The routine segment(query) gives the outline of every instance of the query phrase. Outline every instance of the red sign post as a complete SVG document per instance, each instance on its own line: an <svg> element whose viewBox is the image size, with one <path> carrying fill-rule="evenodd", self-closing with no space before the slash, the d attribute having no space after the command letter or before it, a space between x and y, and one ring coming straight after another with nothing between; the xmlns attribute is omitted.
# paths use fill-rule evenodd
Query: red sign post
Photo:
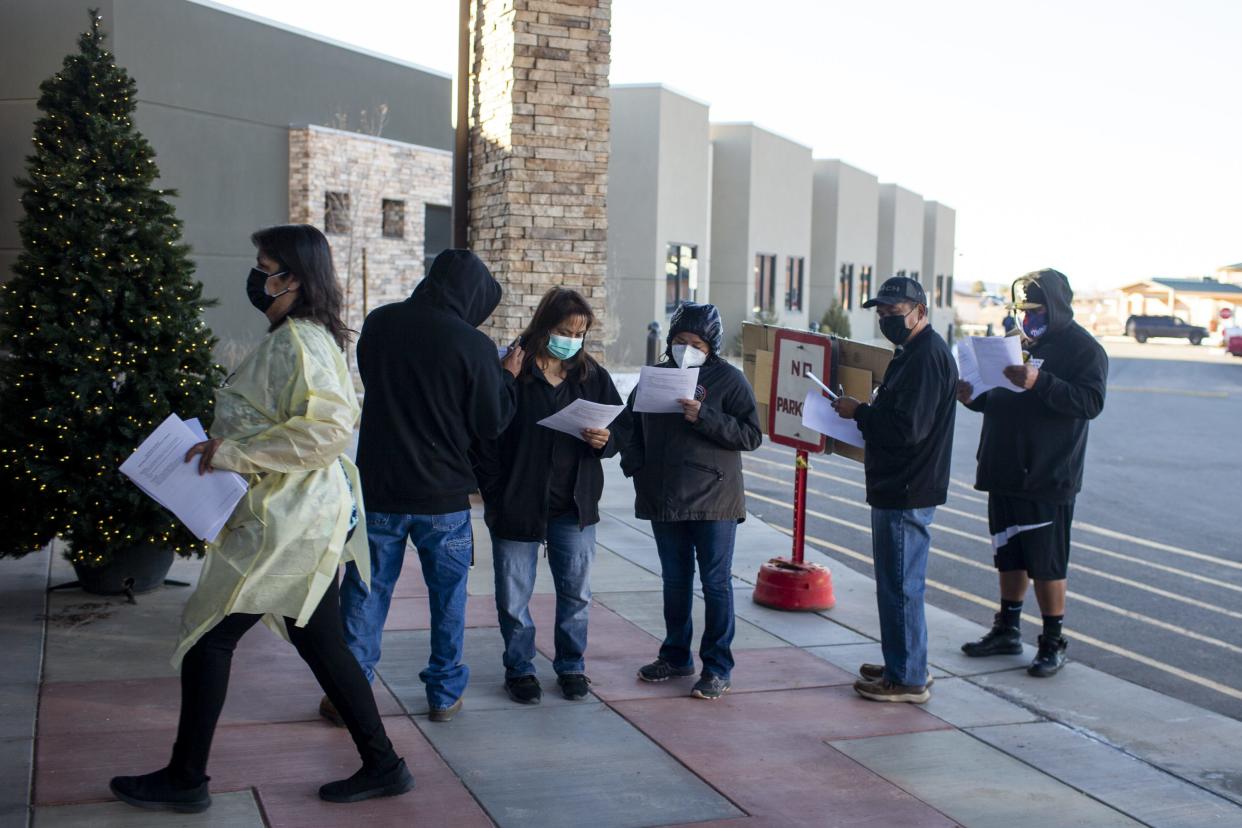
<svg viewBox="0 0 1242 828"><path fill-rule="evenodd" d="M826 445L826 437L802 424L802 410L808 392L821 393L807 375L813 374L827 381L831 373L831 347L826 337L799 331L781 330L776 333L769 407L768 433L772 442L796 448L793 538L792 559L773 558L761 566L753 596L756 603L778 609L791 610L828 610L835 604L830 573L826 567L804 561L807 474L809 466L809 451L822 452Z"/></svg>

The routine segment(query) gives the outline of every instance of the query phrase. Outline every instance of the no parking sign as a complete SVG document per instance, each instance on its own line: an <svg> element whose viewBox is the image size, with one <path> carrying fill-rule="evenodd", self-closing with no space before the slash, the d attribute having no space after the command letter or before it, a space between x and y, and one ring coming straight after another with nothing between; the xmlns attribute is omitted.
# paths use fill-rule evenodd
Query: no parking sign
<svg viewBox="0 0 1242 828"><path fill-rule="evenodd" d="M773 442L809 452L823 452L826 446L826 437L802 424L803 407L807 392L816 386L806 377L810 372L826 380L831 376L829 361L829 343L826 338L806 332L781 329L776 332L772 369L773 378L770 392L768 434Z"/></svg>

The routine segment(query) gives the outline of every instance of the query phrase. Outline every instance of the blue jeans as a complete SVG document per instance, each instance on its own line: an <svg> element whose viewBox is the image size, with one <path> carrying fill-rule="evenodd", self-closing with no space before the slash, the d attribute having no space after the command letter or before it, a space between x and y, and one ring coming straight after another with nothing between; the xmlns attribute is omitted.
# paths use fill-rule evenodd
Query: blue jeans
<svg viewBox="0 0 1242 828"><path fill-rule="evenodd" d="M465 691L470 669L462 662L468 575L473 551L473 538L469 510L437 515L420 515L368 512L366 518L371 560L371 587L368 593L353 562L348 564L341 589L341 610L347 643L370 681L381 655L382 632L389 611L393 590L402 570L407 540L416 546L429 596L431 627L431 655L427 667L418 675L425 685L429 704L434 710L451 706Z"/></svg>
<svg viewBox="0 0 1242 828"><path fill-rule="evenodd" d="M930 544L929 528L935 513L935 507L918 509L872 509L873 562L886 678L898 685L924 686L927 676L927 632L924 603L926 570Z"/></svg>
<svg viewBox="0 0 1242 828"><path fill-rule="evenodd" d="M585 672L584 654L587 646L589 609L591 598L589 578L595 551L595 526L579 529L577 515L570 514L549 521L547 528L547 557L556 590L554 671L559 675ZM503 657L507 680L535 674L534 658L536 630L529 611L529 602L534 588L540 543L508 540L492 535L497 612L505 649Z"/></svg>
<svg viewBox="0 0 1242 828"><path fill-rule="evenodd" d="M659 652L660 658L677 668L694 667L691 648L693 639L692 611L695 562L697 557L705 603L705 626L700 645L700 656L704 672L729 680L734 663L730 647L735 631L731 569L737 525L735 520L705 521L651 522L661 563L666 637Z"/></svg>

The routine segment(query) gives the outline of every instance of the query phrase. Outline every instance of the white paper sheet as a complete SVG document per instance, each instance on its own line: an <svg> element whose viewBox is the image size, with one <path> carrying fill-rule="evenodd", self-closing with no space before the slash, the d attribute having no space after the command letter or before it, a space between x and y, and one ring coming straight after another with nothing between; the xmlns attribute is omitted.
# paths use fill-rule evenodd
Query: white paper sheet
<svg viewBox="0 0 1242 828"><path fill-rule="evenodd" d="M626 407L622 405L608 405L576 398L571 404L542 420L536 424L582 439L582 431L587 428L600 429L607 428Z"/></svg>
<svg viewBox="0 0 1242 828"><path fill-rule="evenodd" d="M694 398L700 368L665 368L654 366L645 366L641 368L634 409L638 413L683 413L683 407L677 400Z"/></svg>
<svg viewBox="0 0 1242 828"><path fill-rule="evenodd" d="M813 373L807 371L805 376L822 389L827 394L829 399L833 400L837 399L838 395Z"/></svg>
<svg viewBox="0 0 1242 828"><path fill-rule="evenodd" d="M994 388L1001 388L1021 394L1025 389L1010 382L1003 374L1004 367L1023 364L1019 337L995 337L968 337L958 341L956 351L960 379L970 384L975 398Z"/></svg>
<svg viewBox="0 0 1242 828"><path fill-rule="evenodd" d="M173 414L151 433L119 469L146 493L170 511L199 539L213 541L248 488L246 480L236 473L218 470L205 475L199 475L197 457L188 463L183 460L188 449L202 440L189 425Z"/></svg>
<svg viewBox="0 0 1242 828"><path fill-rule="evenodd" d="M840 417L832 407L830 400L822 395L818 388L813 388L808 394L804 403L802 423L806 426L833 439L861 448L865 448L865 442L855 420Z"/></svg>

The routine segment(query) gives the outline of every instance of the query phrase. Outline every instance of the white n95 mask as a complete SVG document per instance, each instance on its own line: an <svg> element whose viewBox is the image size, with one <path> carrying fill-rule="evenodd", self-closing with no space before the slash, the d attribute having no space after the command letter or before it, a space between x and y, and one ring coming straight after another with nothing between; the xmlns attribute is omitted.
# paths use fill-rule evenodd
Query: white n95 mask
<svg viewBox="0 0 1242 828"><path fill-rule="evenodd" d="M700 350L691 346L680 344L676 344L672 346L672 355L674 360L678 367L687 369L703 365L706 361L707 355Z"/></svg>

